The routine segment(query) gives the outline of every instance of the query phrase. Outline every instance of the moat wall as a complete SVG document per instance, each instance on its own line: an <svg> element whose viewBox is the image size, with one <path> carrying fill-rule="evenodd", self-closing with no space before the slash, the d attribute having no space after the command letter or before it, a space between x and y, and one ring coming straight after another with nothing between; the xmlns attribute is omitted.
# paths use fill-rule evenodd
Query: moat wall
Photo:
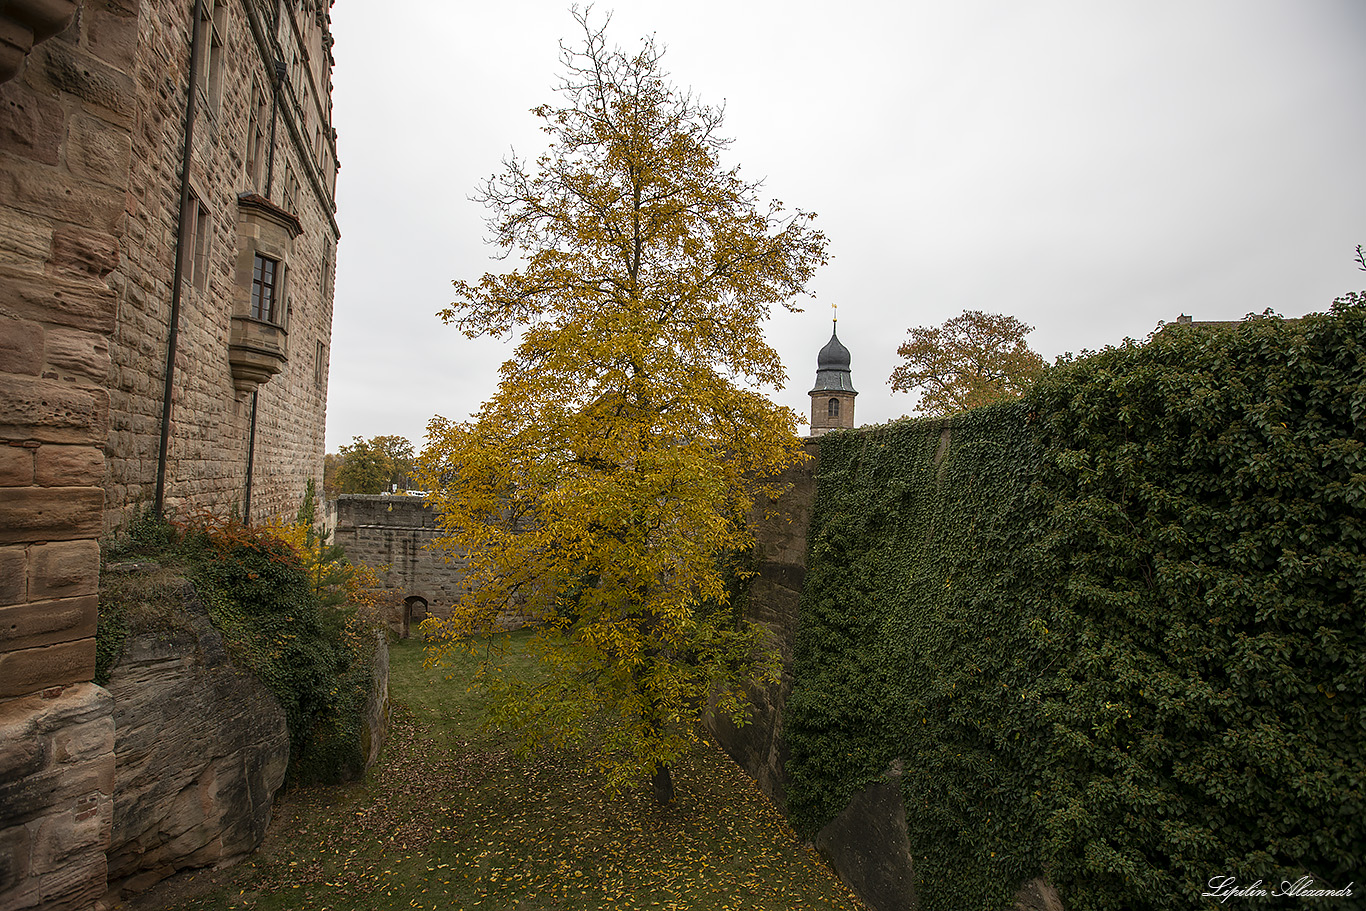
<svg viewBox="0 0 1366 911"><path fill-rule="evenodd" d="M348 495L341 495L328 509L334 543L341 547L350 561L364 564L377 571L390 596L385 615L391 628L400 635L407 635L414 624L428 614L441 618L446 618L460 594L464 563L458 559L448 561L443 552L429 548L439 531L434 513L423 497L398 495Z"/></svg>

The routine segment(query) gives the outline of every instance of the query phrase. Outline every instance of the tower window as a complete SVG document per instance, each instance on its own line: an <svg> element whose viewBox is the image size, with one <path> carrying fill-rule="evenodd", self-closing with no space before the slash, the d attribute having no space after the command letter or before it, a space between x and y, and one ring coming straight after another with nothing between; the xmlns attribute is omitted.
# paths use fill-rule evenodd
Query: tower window
<svg viewBox="0 0 1366 911"><path fill-rule="evenodd" d="M838 398L830 398L828 402L827 411L827 416L830 418L838 418L840 414L840 402Z"/></svg>
<svg viewBox="0 0 1366 911"><path fill-rule="evenodd" d="M251 305L251 318L271 322L275 314L276 282L279 265L278 261L257 253L254 259Z"/></svg>

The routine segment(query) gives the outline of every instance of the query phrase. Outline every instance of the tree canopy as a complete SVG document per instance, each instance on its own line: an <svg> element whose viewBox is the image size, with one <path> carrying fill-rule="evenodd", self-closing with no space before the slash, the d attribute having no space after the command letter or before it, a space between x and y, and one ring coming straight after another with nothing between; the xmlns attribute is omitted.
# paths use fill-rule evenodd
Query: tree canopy
<svg viewBox="0 0 1366 911"><path fill-rule="evenodd" d="M411 486L411 479L415 469L415 455L412 443L402 436L391 435L366 438L355 436L351 444L340 446L340 458L333 470L329 494L377 494L390 492L395 485L401 490Z"/></svg>
<svg viewBox="0 0 1366 911"><path fill-rule="evenodd" d="M918 327L908 330L908 338L896 351L905 361L891 373L890 382L894 391L922 390L915 410L928 415L946 415L1018 396L1046 366L1044 360L1028 346L1024 339L1034 329L1015 317L966 310L961 315L947 321L940 327Z"/></svg>
<svg viewBox="0 0 1366 911"><path fill-rule="evenodd" d="M741 618L726 560L753 547L747 519L758 498L776 493L773 476L805 457L796 434L798 416L757 391L785 382L779 355L763 339L761 326L775 303L788 308L825 257L825 236L811 224L814 215L760 199L759 186L723 164L722 113L670 85L654 40L646 37L634 53L608 47L604 30L575 9L584 37L580 47L561 46L560 102L534 108L551 145L532 165L514 156L482 187L493 243L519 255L521 267L455 285L455 301L439 315L469 336L520 332L520 342L501 370L499 391L470 425L433 419L423 468L440 515L442 547L468 560L466 592L441 630L438 649L458 647L468 632L490 629L509 610L532 619L538 629L530 645L545 664L544 683L501 690L501 720L525 732L527 746L595 739L609 786L651 777L661 801L673 798L669 770L694 738L709 699L738 722L745 718L745 685L775 678L778 663L761 629ZM484 678L496 690L499 677L491 666Z"/></svg>

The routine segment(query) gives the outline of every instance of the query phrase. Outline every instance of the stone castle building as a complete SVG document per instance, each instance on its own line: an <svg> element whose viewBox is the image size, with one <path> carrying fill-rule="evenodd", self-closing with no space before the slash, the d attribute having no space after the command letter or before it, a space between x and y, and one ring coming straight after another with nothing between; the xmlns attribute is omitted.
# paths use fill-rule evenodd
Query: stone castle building
<svg viewBox="0 0 1366 911"><path fill-rule="evenodd" d="M12 0L0 5L0 908L90 908L105 890L113 812L114 728L111 698L93 683L100 535L144 508L262 517L296 508L309 476L320 480L337 229L333 205L337 160L331 114L329 0Z"/></svg>
<svg viewBox="0 0 1366 911"><path fill-rule="evenodd" d="M176 514L200 511L258 519L296 509L309 477L321 480L335 257L339 232L333 212L337 159L331 116L330 0L199 0L198 30L190 0L144 0L138 22L138 60L132 88L137 101L121 265L109 276L120 302L111 344L107 526L160 499ZM186 84L197 33L200 41L192 94L162 91L173 74L179 87ZM171 329L171 313L178 308L177 331Z"/></svg>
<svg viewBox="0 0 1366 911"><path fill-rule="evenodd" d="M810 437L815 438L835 429L850 429L854 428L854 406L857 393L852 386L850 353L837 337L836 327L832 326L832 335L829 341L818 353L816 378L814 386L810 393L812 404Z"/></svg>

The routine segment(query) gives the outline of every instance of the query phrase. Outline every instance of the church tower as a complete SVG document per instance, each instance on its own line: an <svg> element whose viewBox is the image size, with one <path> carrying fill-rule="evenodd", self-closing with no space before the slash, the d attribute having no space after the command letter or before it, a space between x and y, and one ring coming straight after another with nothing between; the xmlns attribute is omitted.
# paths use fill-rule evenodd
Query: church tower
<svg viewBox="0 0 1366 911"><path fill-rule="evenodd" d="M854 425L854 405L857 394L852 385L850 368L851 362L850 352L839 340L835 330L838 326L832 326L832 337L818 354L815 386L810 392L812 403L811 422L811 437L818 437L834 429L852 429Z"/></svg>

